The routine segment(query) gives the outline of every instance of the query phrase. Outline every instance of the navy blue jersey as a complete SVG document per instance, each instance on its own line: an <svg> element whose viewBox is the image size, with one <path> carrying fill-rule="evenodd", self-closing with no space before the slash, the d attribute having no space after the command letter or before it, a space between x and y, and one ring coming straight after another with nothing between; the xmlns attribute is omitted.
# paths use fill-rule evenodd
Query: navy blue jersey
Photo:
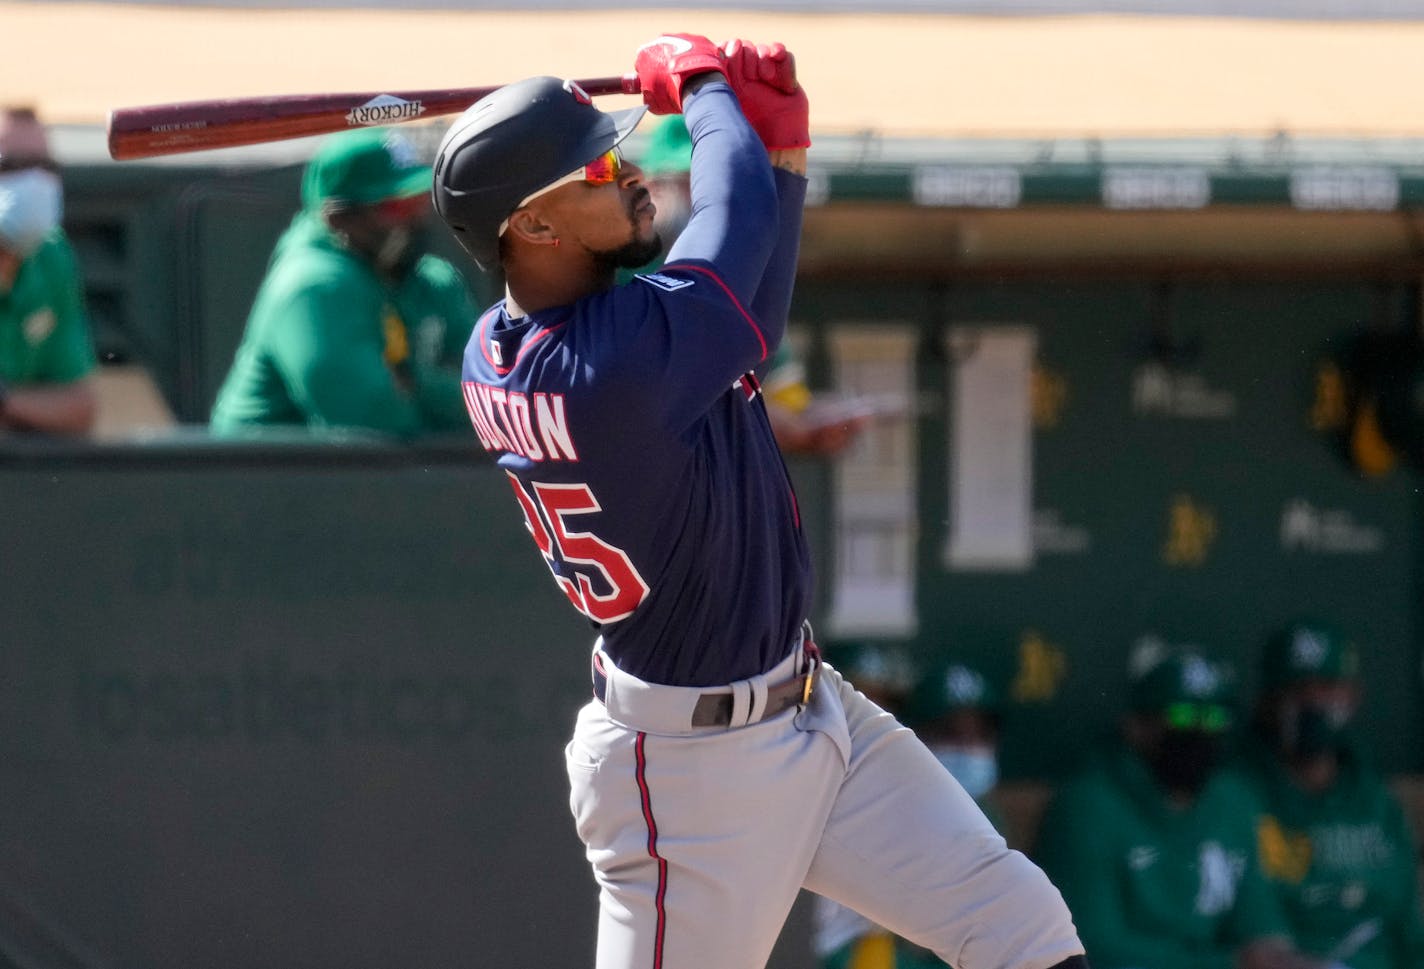
<svg viewBox="0 0 1424 969"><path fill-rule="evenodd" d="M812 571L794 494L752 371L776 347L784 331L794 274L805 180L772 167L725 84L712 82L687 101L686 116L693 139L693 216L660 270L565 306L510 320L501 301L483 315L473 331L464 362L465 394L476 433L504 470L538 548L570 603L600 627L605 650L620 668L650 682L694 686L722 684L764 672L786 655L809 608Z"/></svg>

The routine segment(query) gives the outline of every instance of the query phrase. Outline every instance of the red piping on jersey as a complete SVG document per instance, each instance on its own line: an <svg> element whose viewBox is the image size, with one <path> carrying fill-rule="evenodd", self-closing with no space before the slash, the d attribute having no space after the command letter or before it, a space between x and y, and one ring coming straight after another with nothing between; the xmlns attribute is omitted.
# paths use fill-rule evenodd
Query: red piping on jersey
<svg viewBox="0 0 1424 969"><path fill-rule="evenodd" d="M695 272L703 274L713 281L727 296L732 302L734 306L752 328L758 339L761 349L761 360L765 360L768 353L766 339L759 326L752 316L742 305L735 295L720 277L704 267L687 264L675 264L670 266L666 265L658 271L665 272L671 270Z"/></svg>
<svg viewBox="0 0 1424 969"><path fill-rule="evenodd" d="M523 341L514 361L506 366L497 365L489 352L489 342L487 338L489 321L500 310L497 305L482 315L477 324L480 330L479 346L484 357L497 374L502 376L510 373L526 353L540 341L564 326L567 320L549 327L543 328L535 335Z"/></svg>
<svg viewBox="0 0 1424 969"><path fill-rule="evenodd" d="M662 969L664 941L666 925L665 899L668 873L667 861L657 853L657 829L652 810L650 791L646 780L645 732L638 732L635 743L637 768L636 775L641 797L642 810L648 831L648 855L656 861L658 870L658 881L655 899L656 923L652 969Z"/></svg>

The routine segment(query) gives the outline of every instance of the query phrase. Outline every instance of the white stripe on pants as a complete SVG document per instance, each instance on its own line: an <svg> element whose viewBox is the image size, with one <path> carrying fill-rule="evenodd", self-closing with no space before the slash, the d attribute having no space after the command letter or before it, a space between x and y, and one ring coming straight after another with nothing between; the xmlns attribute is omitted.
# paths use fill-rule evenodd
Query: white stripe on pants
<svg viewBox="0 0 1424 969"><path fill-rule="evenodd" d="M915 736L825 666L810 705L750 726L667 736L613 721L597 700L583 707L566 753L573 815L601 890L597 969L762 969L802 886L844 903L962 969L1045 969L1082 950L1060 895L1031 861L1007 847L974 803Z"/></svg>

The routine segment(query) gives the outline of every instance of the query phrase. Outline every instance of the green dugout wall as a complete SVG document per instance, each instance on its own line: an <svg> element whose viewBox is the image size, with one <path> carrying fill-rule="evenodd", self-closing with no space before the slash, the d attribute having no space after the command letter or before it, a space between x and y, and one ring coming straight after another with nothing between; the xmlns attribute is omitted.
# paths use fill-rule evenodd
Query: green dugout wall
<svg viewBox="0 0 1424 969"><path fill-rule="evenodd" d="M1377 478L1365 478L1345 460L1324 420L1323 360L1363 329L1395 326L1413 310L1412 284L1353 280L1193 278L1174 281L1078 278L956 279L932 285L830 284L804 287L797 316L818 321L815 352L824 357L836 327L877 318L912 327L918 410L915 426L914 631L903 635L848 634L845 638L904 644L926 665L951 657L977 665L995 679L1008 699L1005 766L1011 776L1056 781L1121 713L1130 655L1149 641L1197 644L1234 664L1245 716L1262 638L1274 627L1299 616L1327 619L1356 635L1363 648L1366 697L1359 729L1374 758L1391 773L1420 770L1420 475L1400 466ZM1034 555L1022 569L972 569L947 566L943 549L954 530L950 410L956 367L944 336L958 326L1027 328L1036 338L1031 500ZM822 565L834 569L838 531L830 521Z"/></svg>
<svg viewBox="0 0 1424 969"><path fill-rule="evenodd" d="M587 964L593 950L597 894L569 815L562 752L578 708L590 695L588 657L594 634L550 582L499 473L466 441L410 447L355 443L234 446L180 439L132 446L8 446L0 449L0 585L5 617L0 680L0 965L159 967L228 966L550 966ZM805 920L799 915L773 965L787 969L804 965ZM813 474L800 491L817 501Z"/></svg>

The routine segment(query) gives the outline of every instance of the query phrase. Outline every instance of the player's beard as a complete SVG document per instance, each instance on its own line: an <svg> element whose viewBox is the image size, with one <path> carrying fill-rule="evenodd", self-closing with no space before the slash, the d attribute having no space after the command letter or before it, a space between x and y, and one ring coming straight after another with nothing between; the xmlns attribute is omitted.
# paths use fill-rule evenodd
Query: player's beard
<svg viewBox="0 0 1424 969"><path fill-rule="evenodd" d="M660 255L663 249L661 236L655 231L650 238L640 238L638 209L651 197L645 188L629 201L628 216L632 237L627 243L613 249L600 251L590 250L599 269L611 275L620 269L638 269L648 264Z"/></svg>

